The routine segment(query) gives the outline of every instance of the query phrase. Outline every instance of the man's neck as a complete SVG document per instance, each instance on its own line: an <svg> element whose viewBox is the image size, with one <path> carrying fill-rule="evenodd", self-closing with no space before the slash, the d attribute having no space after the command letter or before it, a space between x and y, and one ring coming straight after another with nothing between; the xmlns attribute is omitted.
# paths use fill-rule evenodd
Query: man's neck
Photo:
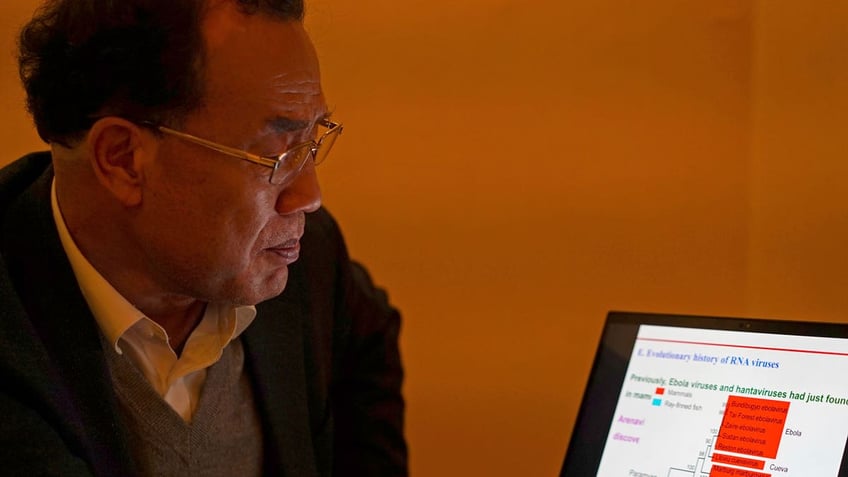
<svg viewBox="0 0 848 477"><path fill-rule="evenodd" d="M69 235L82 255L90 264L122 297L139 311L158 324L167 332L170 345L179 355L191 333L201 321L206 309L206 302L190 297L166 292L145 273L145 265L140 253L131 250L132 242L122 233L124 229L114 215L107 212L96 214L91 207L79 207L75 205L85 202L82 197L86 192L77 188L70 187L64 191L65 197L76 194L76 200L63 200L63 190L57 181L56 190L59 210ZM105 223L112 224L107 230L101 226ZM106 241L103 234L111 235Z"/></svg>
<svg viewBox="0 0 848 477"><path fill-rule="evenodd" d="M155 313L149 313L142 310L149 318L161 326L166 332L168 336L170 345L179 357L183 349L188 338L203 318L206 308L206 303L195 300L190 304L179 309L175 309L169 312Z"/></svg>

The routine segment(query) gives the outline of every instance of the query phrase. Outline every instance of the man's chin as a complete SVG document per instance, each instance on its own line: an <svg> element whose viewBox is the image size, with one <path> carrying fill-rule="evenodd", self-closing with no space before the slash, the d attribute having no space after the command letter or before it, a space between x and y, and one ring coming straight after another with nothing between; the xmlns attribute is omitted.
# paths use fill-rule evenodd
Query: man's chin
<svg viewBox="0 0 848 477"><path fill-rule="evenodd" d="M288 268L284 267L262 281L254 284L249 291L246 289L241 301L241 305L256 305L262 302L275 298L284 292L288 279Z"/></svg>

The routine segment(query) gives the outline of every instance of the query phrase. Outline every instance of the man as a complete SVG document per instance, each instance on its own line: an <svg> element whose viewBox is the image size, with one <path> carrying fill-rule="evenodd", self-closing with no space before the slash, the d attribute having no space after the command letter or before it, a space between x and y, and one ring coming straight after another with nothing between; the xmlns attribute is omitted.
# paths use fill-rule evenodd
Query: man
<svg viewBox="0 0 848 477"><path fill-rule="evenodd" d="M302 24L303 4L298 0L54 0L47 3L21 33L19 62L29 108L50 152L28 155L0 171L0 467L8 475L193 475L380 476L406 475L406 449L403 433L402 371L398 349L399 316L361 268L349 260L337 224L322 207L315 168L342 131L329 114L320 85L317 57Z"/></svg>

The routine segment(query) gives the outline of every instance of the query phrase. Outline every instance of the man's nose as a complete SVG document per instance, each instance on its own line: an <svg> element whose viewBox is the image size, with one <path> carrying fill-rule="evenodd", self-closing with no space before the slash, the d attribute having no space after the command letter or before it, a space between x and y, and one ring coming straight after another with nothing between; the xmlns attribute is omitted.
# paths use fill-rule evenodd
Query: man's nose
<svg viewBox="0 0 848 477"><path fill-rule="evenodd" d="M306 213L313 212L321 206L322 196L314 162L310 160L305 164L303 168L285 188L281 191L276 204L276 209L279 214L286 215L297 212L302 212Z"/></svg>

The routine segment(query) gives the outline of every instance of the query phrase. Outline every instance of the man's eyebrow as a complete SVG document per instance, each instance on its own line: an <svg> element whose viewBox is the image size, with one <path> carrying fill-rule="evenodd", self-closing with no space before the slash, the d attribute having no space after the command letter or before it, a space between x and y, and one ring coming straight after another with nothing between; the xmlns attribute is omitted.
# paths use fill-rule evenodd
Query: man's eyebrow
<svg viewBox="0 0 848 477"><path fill-rule="evenodd" d="M272 118L266 121L266 129L276 134L280 134L304 130L312 127L323 120L328 120L333 112L325 109L314 120L296 119L288 117L278 116Z"/></svg>
<svg viewBox="0 0 848 477"><path fill-rule="evenodd" d="M290 118L288 117L275 117L267 121L266 128L276 133L285 133L303 130L311 127L313 121L307 120Z"/></svg>

